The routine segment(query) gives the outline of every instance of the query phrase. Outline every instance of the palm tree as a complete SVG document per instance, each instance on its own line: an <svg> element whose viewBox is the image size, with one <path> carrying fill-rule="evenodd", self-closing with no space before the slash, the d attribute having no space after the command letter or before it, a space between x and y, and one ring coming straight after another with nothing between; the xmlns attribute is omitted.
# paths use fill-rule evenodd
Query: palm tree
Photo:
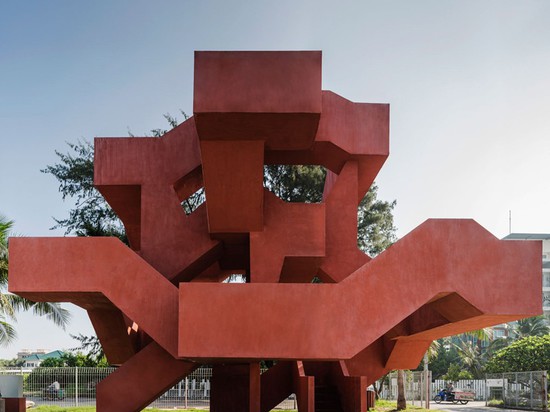
<svg viewBox="0 0 550 412"><path fill-rule="evenodd" d="M15 340L16 334L15 330L8 320L14 321L16 313L23 310L32 310L35 315L44 316L56 324L64 329L68 322L70 317L69 311L61 307L59 303L38 302L34 302L9 293L7 293L8 277L8 238L13 222L0 215L0 345L6 346Z"/></svg>
<svg viewBox="0 0 550 412"><path fill-rule="evenodd" d="M519 320L512 326L512 333L515 339L520 339L529 336L541 336L550 333L550 329L547 324L545 319L542 315L540 316L532 317Z"/></svg>
<svg viewBox="0 0 550 412"><path fill-rule="evenodd" d="M457 351L463 366L475 379L482 379L484 375L484 368L486 360L486 352L482 350L470 340L460 340L458 344L456 344Z"/></svg>
<svg viewBox="0 0 550 412"><path fill-rule="evenodd" d="M402 370L398 370L397 373L397 384L398 390L397 405L396 409L399 411L400 410L405 410L406 408L405 388L404 381L404 371Z"/></svg>

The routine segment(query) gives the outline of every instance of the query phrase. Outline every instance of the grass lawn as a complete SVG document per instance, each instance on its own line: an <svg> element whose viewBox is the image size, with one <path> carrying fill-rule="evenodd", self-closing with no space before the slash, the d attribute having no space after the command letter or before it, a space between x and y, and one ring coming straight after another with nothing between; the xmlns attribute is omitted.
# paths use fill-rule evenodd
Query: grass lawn
<svg viewBox="0 0 550 412"><path fill-rule="evenodd" d="M371 410L377 412L385 412L396 411L396 401L378 400L376 403L375 408ZM438 410L436 409L426 409L419 406L414 406L407 402L407 409L416 412L433 412Z"/></svg>
<svg viewBox="0 0 550 412"><path fill-rule="evenodd" d="M30 412L34 411L41 412L93 412L97 411L95 407L70 407L48 406L39 406L27 410ZM205 409L178 409L177 412L205 412ZM143 411L150 412L165 412L168 410L164 410L153 408L148 408ZM170 410L174 411L173 409Z"/></svg>
<svg viewBox="0 0 550 412"><path fill-rule="evenodd" d="M40 406L29 410L29 411L48 412L95 412L95 407L69 407L47 406ZM380 400L376 402L376 406L372 411L379 412L388 412L396 410L396 402L394 401ZM436 409L425 410L426 409L408 404L406 409L416 412L433 412L438 410ZM177 412L205 412L205 409L178 409ZM144 412L166 412L167 410L156 409L152 408L146 408ZM294 410L278 410L274 412L297 412Z"/></svg>

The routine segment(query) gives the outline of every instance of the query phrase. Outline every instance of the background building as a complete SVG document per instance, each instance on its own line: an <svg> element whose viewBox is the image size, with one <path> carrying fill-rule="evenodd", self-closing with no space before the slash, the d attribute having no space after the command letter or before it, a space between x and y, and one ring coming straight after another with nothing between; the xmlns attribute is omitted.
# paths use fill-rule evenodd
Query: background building
<svg viewBox="0 0 550 412"><path fill-rule="evenodd" d="M21 366L32 368L39 367L42 362L46 359L51 358L60 358L63 354L63 352L58 350L50 352L44 349L38 349L35 351L31 351L27 349L23 349L23 350L17 353L18 360L23 360L25 363Z"/></svg>

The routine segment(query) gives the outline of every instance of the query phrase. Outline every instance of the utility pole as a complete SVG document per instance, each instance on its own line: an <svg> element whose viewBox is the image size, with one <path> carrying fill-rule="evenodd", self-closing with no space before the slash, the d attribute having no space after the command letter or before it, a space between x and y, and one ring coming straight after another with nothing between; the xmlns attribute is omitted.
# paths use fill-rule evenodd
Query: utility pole
<svg viewBox="0 0 550 412"><path fill-rule="evenodd" d="M430 409L430 386L431 382L429 378L428 361L428 352L427 350L424 356L424 372L425 394L425 409Z"/></svg>

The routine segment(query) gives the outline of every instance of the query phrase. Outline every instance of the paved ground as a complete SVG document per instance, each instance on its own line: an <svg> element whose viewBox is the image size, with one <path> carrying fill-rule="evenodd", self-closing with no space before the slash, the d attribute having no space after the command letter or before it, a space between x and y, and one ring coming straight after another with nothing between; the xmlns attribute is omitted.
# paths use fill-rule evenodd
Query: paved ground
<svg viewBox="0 0 550 412"><path fill-rule="evenodd" d="M473 402L469 402L465 405L460 404L456 404L445 402L438 404L434 402L430 402L430 408L435 410L435 409L443 411L456 412L518 412L518 410L509 409L505 409L490 407L486 407L484 401L475 401Z"/></svg>

